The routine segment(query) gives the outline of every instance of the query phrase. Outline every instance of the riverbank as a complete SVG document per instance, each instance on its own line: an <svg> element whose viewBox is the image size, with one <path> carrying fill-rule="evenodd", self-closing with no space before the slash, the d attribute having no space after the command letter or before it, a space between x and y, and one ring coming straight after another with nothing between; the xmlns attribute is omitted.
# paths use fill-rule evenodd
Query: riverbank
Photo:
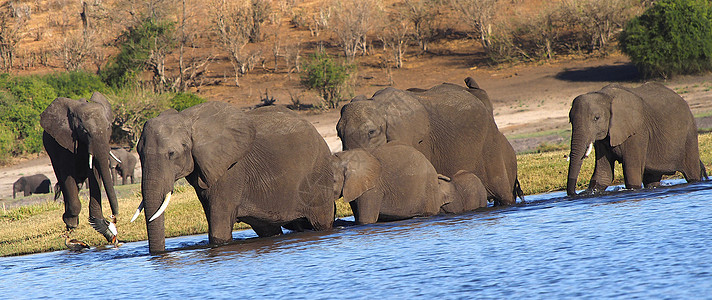
<svg viewBox="0 0 712 300"><path fill-rule="evenodd" d="M64 240L59 236L63 233L64 225L61 217L64 209L62 203L53 201L51 195L33 195L39 203L2 211L0 215L0 256L18 255L61 250L65 250ZM525 194L530 195L565 189L568 163L565 156L569 151L561 150L543 153L518 154L519 178ZM171 237L207 233L208 228L203 210L192 188L187 185L177 185L171 204L165 212L166 220L166 236ZM147 240L145 221L142 213L134 223L128 222L141 200L139 184L119 186L116 189L121 207L118 222L120 232L119 239L127 242ZM72 237L85 241L94 247L103 247L107 242L85 222L81 222ZM702 133L699 138L701 159L708 167L712 166L712 133ZM594 161L590 158L584 163L578 182L579 189L585 188L592 173ZM350 209L345 203L338 201L337 213L339 217L350 215ZM79 220L87 220L88 216L86 199L88 197L85 190L82 194L83 204ZM622 183L622 171L617 167L615 184ZM237 223L234 230L249 228L244 223Z"/></svg>

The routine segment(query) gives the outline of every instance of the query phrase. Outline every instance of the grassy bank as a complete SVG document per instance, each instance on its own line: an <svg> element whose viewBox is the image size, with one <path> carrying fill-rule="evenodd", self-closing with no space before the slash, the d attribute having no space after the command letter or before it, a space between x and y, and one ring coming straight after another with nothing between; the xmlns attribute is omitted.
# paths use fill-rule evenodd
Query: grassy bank
<svg viewBox="0 0 712 300"><path fill-rule="evenodd" d="M0 256L16 255L67 249L61 236L64 226L61 217L64 210L63 203L48 201L40 204L31 205L0 212ZM542 153L518 155L519 178L525 194L535 194L565 189L568 164L565 157L567 150ZM207 223L202 209L191 186L176 186L176 192L166 212L166 236L171 237L203 233L207 232ZM119 220L120 239L128 242L148 239L143 214L133 223L128 222L141 200L138 184L116 187L121 209ZM86 207L87 195L85 190L82 195L82 212L80 216L80 225L72 237L85 241L93 246L106 244L105 240L87 224L88 214ZM702 160L708 167L712 166L712 133L700 134L699 142ZM578 183L580 189L585 188L593 170L594 160L590 158L584 162ZM337 216L350 215L350 210L344 202L337 201ZM622 183L622 172L619 165L616 170L616 183ZM237 223L235 229L248 228L244 223Z"/></svg>

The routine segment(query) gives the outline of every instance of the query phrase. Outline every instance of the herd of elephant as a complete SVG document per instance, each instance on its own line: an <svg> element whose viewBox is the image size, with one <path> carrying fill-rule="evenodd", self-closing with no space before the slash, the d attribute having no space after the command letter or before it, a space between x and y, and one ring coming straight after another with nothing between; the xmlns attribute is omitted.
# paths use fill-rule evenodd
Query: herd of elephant
<svg viewBox="0 0 712 300"><path fill-rule="evenodd" d="M331 229L335 218L335 200L341 198L351 206L356 223L363 224L447 213L462 213L489 205L511 205L524 196L517 176L517 163L514 149L495 124L490 96L471 78L466 78L465 86L445 83L426 89L382 89L369 98L359 96L343 106L336 128L344 151L332 154L326 142L313 126L297 114L283 107L269 106L245 112L224 102L206 102L181 111L167 110L145 123L137 148L142 168L141 190L143 199L131 222L144 210L150 253L165 252L164 211L169 204L175 182L183 177L193 186L207 218L209 243L216 244L231 242L234 222L246 222L261 237L282 234L282 228L297 231ZM595 148L595 170L587 192L603 191L612 182L614 161L622 162L626 188L653 187L659 185L662 175L681 172L689 183L707 177L699 157L696 125L687 103L676 93L657 83L647 83L634 89L613 84L575 98L570 112L572 132L567 191L573 197L582 160ZM112 117L111 106L103 95L95 92L89 100L55 99L41 115L44 145L52 163L65 203L64 221L69 232L78 226L80 203L77 196L79 184L89 179L89 223L109 241L116 244L118 204L110 176L111 165L109 141ZM102 215L100 186L102 182L113 214L107 219Z"/></svg>

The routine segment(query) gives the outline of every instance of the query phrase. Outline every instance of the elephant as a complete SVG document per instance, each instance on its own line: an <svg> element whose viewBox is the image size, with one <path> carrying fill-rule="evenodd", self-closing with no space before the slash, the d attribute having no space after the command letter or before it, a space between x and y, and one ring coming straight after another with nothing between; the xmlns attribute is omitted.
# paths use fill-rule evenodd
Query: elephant
<svg viewBox="0 0 712 300"><path fill-rule="evenodd" d="M595 167L587 191L589 193L605 190L612 182L614 175L614 162L622 163L625 187L629 189L660 186L661 177L680 171L688 182L698 181L707 176L699 155L697 127L687 102L672 90L659 83L646 83L638 87L629 88L616 84L610 84L598 91L580 95L573 100L569 115L572 131L567 182L567 195L572 196L576 195L576 184L583 160L595 148Z"/></svg>
<svg viewBox="0 0 712 300"><path fill-rule="evenodd" d="M46 175L42 174L34 174L36 175L24 176L20 177L13 185L13 199L16 198L16 193L23 192L25 197L29 196L33 194L42 194L51 193L52 191L50 179Z"/></svg>
<svg viewBox="0 0 712 300"><path fill-rule="evenodd" d="M130 177L130 183L133 184L134 182L134 177L135 169L137 162L137 158L132 154L128 151L122 148L111 149L112 156L110 162L111 171L112 179L115 185L118 185L119 175L121 179L121 184L125 185Z"/></svg>
<svg viewBox="0 0 712 300"><path fill-rule="evenodd" d="M141 188L143 200L132 220L144 209L150 253L165 252L164 211L168 205L175 181L183 177L193 186L207 218L209 243L222 244L232 241L232 225L238 221L248 223L260 238L281 234L281 226L288 228L323 230L332 228L335 214L331 152L324 139L310 123L284 107L267 106L244 112L225 102L205 102L181 111L167 110L145 123L137 148L142 168Z"/></svg>
<svg viewBox="0 0 712 300"><path fill-rule="evenodd" d="M390 142L372 149L360 148L334 153L334 175L335 189L351 207L357 224L366 224L435 215L441 213L459 213L476 209L487 205L487 195L484 187L476 176L469 172L460 172L456 174L456 181L451 182L450 178L437 174L436 170L423 154L410 146Z"/></svg>
<svg viewBox="0 0 712 300"><path fill-rule="evenodd" d="M468 88L449 83L444 83L426 90L414 89L404 91L390 87L376 92L369 100L364 97L354 99L341 108L341 115L336 127L344 150L360 148L373 148L388 142L397 142L412 146L423 154L432 164L438 173L447 176L454 176L460 169L471 172L481 179L488 193L488 198L494 200L494 205L513 205L518 197L523 198L517 175L517 163L514 149L497 127L493 117L491 101L484 90L480 90L473 78L467 77L466 82Z"/></svg>
<svg viewBox="0 0 712 300"><path fill-rule="evenodd" d="M40 124L44 128L43 137L44 147L49 157L63 196L65 209L63 220L69 233L79 225L78 217L81 207L78 191L79 185L88 179L90 195L89 208L89 223L110 242L116 244L117 240L116 220L119 210L117 199L111 179L109 163L110 151L109 143L113 118L110 102L100 93L95 91L89 100L82 99L76 100L60 97L55 99L40 115ZM99 185L103 183L112 213L108 220L103 215L101 201L102 193Z"/></svg>

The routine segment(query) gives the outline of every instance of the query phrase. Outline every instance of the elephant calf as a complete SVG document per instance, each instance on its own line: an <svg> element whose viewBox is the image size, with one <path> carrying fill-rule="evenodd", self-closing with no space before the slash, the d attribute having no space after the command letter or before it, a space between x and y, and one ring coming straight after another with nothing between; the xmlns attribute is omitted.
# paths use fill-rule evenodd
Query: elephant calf
<svg viewBox="0 0 712 300"><path fill-rule="evenodd" d="M471 172L460 171L451 179L438 174L424 155L411 146L389 143L369 150L361 148L335 153L335 191L341 193L345 201L349 203L354 213L355 221L359 224L367 224L379 221L389 221L405 219L414 217L435 215L439 213L458 213L473 210L487 205L487 193L481 181Z"/></svg>
<svg viewBox="0 0 712 300"><path fill-rule="evenodd" d="M51 192L51 183L49 178L43 174L37 174L29 176L23 176L13 183L13 198L16 198L16 193L23 192L25 197L34 194L45 194Z"/></svg>

